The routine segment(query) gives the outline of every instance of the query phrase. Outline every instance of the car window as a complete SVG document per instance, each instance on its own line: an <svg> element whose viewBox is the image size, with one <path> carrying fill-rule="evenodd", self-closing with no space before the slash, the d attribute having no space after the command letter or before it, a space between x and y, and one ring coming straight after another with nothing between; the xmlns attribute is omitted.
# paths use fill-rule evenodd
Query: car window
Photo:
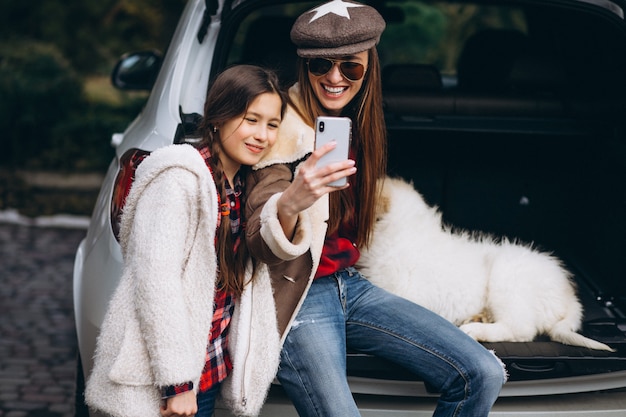
<svg viewBox="0 0 626 417"><path fill-rule="evenodd" d="M469 4L454 4L439 2L407 2L399 1L388 3L379 10L387 22L387 27L382 36L378 49L383 68L401 65L429 65L436 69L445 87L454 87L457 82L457 70L463 47L472 36L487 30L494 30L525 35L527 31L526 19L522 10L516 7ZM263 7L250 14L241 22L231 45L228 60L228 65L244 62L261 64L275 69L286 83L292 82L295 69L294 65L296 58L295 49L288 36L294 20L304 11L315 6L316 2L286 5L276 5ZM494 35L503 40L502 36Z"/></svg>
<svg viewBox="0 0 626 417"><path fill-rule="evenodd" d="M528 32L525 16L521 9L514 7L481 5L464 3L456 4L437 2L389 2L383 13L387 22L387 28L383 34L378 48L382 67L411 64L430 65L437 69L442 76L444 87L451 87L456 84L459 59L468 40L477 34L489 30L507 33L518 33L524 35Z"/></svg>
<svg viewBox="0 0 626 417"><path fill-rule="evenodd" d="M229 65L240 63L252 63L275 69L284 84L288 85L295 80L295 64L297 59L296 50L290 39L290 31L294 21L301 13L315 6L317 2L295 4L264 6L247 15L241 22L230 47L227 63Z"/></svg>

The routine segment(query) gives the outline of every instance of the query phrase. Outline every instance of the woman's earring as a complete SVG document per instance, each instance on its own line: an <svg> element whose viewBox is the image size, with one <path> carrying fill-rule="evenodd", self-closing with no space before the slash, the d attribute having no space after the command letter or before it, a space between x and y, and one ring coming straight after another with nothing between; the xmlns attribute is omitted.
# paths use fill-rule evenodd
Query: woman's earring
<svg viewBox="0 0 626 417"><path fill-rule="evenodd" d="M215 126L214 125L212 129L213 133L216 133L217 131L217 127Z"/></svg>

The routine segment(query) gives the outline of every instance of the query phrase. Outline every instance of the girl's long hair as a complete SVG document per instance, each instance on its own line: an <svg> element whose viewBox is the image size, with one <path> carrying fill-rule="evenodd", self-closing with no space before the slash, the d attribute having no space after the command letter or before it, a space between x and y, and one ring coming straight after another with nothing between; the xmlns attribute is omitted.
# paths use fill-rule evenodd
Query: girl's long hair
<svg viewBox="0 0 626 417"><path fill-rule="evenodd" d="M238 117L243 123L243 117L251 103L260 95L266 93L273 93L279 96L282 102L281 111L282 118L287 104L286 93L279 88L278 78L274 72L257 66L249 65L237 65L227 69L216 78L208 90L204 108L204 116L199 127L203 139L196 146L208 145L211 155L209 163L220 199L222 203L227 203L226 186L226 179L220 159L222 148L220 134L216 127ZM220 226L216 233L216 250L219 268L218 277L218 284L220 288L233 293L237 296L241 295L245 282L245 273L251 258L244 238L245 232L241 230L241 237L235 251L235 242L231 232L231 225L229 216L224 214L221 218ZM242 165L240 169L240 176L242 180L246 178L246 174L250 167ZM241 207L245 207L245 192L240 195ZM241 223L244 228L245 218L241 218ZM241 216L245 214L242 208Z"/></svg>
<svg viewBox="0 0 626 417"><path fill-rule="evenodd" d="M356 180L348 189L330 193L330 215L328 225L328 234L334 233L343 222L353 222L356 227L356 247L363 247L369 244L375 221L375 206L380 192L379 179L383 178L386 172L387 150L386 129L382 104L381 69L376 48L372 47L368 52L368 67L361 89L355 97L342 111L342 115L352 118L352 145L357 169ZM314 126L316 117L326 113L316 96L309 81L306 59L298 59L298 83L300 87L301 102L297 110L310 126Z"/></svg>

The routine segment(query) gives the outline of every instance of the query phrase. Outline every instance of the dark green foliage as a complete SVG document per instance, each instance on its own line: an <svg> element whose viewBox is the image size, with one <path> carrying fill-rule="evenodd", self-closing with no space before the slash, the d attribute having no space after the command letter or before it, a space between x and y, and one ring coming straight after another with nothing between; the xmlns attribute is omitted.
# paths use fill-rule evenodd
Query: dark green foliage
<svg viewBox="0 0 626 417"><path fill-rule="evenodd" d="M83 93L83 78L95 75L108 75L120 55L126 52L145 49L165 49L187 0L104 0L100 1L68 0L61 3L55 0L28 2L17 0L4 0L0 17L0 162L0 168L75 171L104 171L115 153L110 143L112 133L121 132L137 114L145 102L145 97L102 102L86 99Z"/></svg>
<svg viewBox="0 0 626 417"><path fill-rule="evenodd" d="M110 145L112 133L122 132L133 118L138 114L146 99L137 99L128 102L123 106L114 106L103 104L95 104L74 110L68 118L56 124L51 135L51 147L35 161L31 161L30 167L34 169L51 169L65 171L99 171L104 172L114 155L114 148Z"/></svg>
<svg viewBox="0 0 626 417"><path fill-rule="evenodd" d="M21 167L34 155L50 146L52 129L59 121L67 118L70 113L81 105L81 81L57 49L53 45L21 40L7 43L0 43L0 129L3 133L0 139L3 151L0 155L0 160L4 163L10 162Z"/></svg>
<svg viewBox="0 0 626 417"><path fill-rule="evenodd" d="M119 56L127 52L150 49L166 50L186 0L69 0L60 3L56 0L25 1L21 0L3 0L0 16L0 153L0 167L74 171L105 170L114 154L110 144L111 134L122 131L137 114L146 99L125 95L118 100L87 99L83 91L83 79L107 76L113 68ZM454 73L461 40L485 26L519 26L518 13L511 11L502 14L500 8L482 7L461 3L438 7L428 2L411 3L399 1L388 4L408 20L405 26L398 25L391 19L381 41L387 53L381 55L382 63L428 63L436 65L444 73ZM419 46L406 47L405 39L420 39Z"/></svg>
<svg viewBox="0 0 626 417"><path fill-rule="evenodd" d="M96 71L108 73L117 58L124 53L135 50L155 48L165 50L186 0L65 0L61 2L54 0L25 1L21 0L3 0L0 16L0 39L26 38L55 44L76 70L83 74Z"/></svg>

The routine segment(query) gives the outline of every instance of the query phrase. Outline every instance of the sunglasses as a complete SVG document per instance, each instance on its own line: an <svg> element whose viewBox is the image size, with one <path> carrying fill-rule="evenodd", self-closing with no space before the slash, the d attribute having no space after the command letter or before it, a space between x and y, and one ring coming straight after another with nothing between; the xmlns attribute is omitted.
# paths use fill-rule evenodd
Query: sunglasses
<svg viewBox="0 0 626 417"><path fill-rule="evenodd" d="M359 81L364 75L365 69L362 64L355 62L336 60L321 58L314 58L307 61L309 72L316 76L321 76L327 74L333 67L335 63L339 63L339 69L342 75L347 79L351 81Z"/></svg>

